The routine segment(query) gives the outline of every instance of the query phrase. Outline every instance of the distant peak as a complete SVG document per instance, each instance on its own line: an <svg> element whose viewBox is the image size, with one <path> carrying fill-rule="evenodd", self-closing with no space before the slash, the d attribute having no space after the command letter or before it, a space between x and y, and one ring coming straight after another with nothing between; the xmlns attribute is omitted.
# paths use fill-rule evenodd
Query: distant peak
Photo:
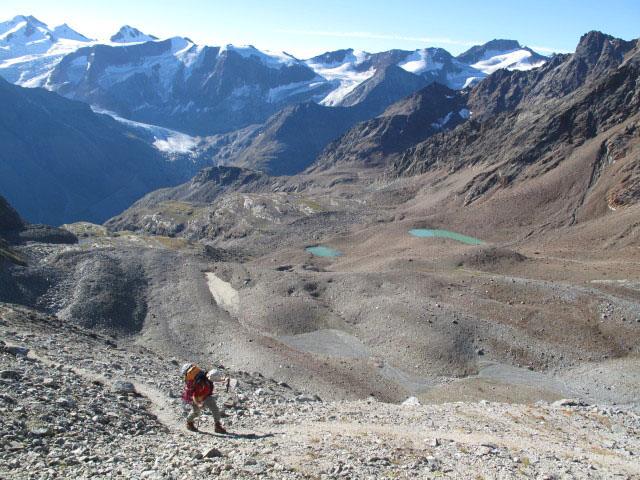
<svg viewBox="0 0 640 480"><path fill-rule="evenodd" d="M335 64L344 62L346 57L354 53L354 49L350 48L348 49L344 49L328 52L311 58L310 61L314 63L331 64Z"/></svg>
<svg viewBox="0 0 640 480"><path fill-rule="evenodd" d="M136 28L132 27L128 25L123 25L117 33L110 38L110 41L116 43L135 43L156 40L159 38L152 35L145 34Z"/></svg>
<svg viewBox="0 0 640 480"><path fill-rule="evenodd" d="M26 16L24 15L16 15L11 21L12 24L15 24L24 21L35 26L37 26L47 28L47 25L40 21L38 19L31 15Z"/></svg>
<svg viewBox="0 0 640 480"><path fill-rule="evenodd" d="M522 47L519 42L515 40L505 39L495 39L486 43L484 46L486 49L505 50L514 50L521 49Z"/></svg>
<svg viewBox="0 0 640 480"><path fill-rule="evenodd" d="M481 60L486 59L488 54L505 53L512 52L523 48L518 41L506 39L494 39L482 45L477 45L472 47L468 50L456 57L460 61L470 64L476 63Z"/></svg>
<svg viewBox="0 0 640 480"><path fill-rule="evenodd" d="M585 34L581 37L575 52L576 57L585 58L590 58L594 61L602 55L609 56L619 56L633 47L635 43L632 41L629 42L598 31L593 30Z"/></svg>

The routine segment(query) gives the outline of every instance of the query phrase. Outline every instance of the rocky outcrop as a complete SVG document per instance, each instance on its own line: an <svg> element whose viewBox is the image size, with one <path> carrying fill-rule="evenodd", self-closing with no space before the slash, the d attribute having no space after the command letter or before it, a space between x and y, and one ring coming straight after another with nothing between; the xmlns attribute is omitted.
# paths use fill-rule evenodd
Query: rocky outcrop
<svg viewBox="0 0 640 480"><path fill-rule="evenodd" d="M134 204L131 208L146 207L169 201L182 201L200 203L209 203L222 194L234 192L255 192L268 189L274 180L264 173L237 167L217 166L219 167L209 167L202 170L188 182L178 186L153 192L147 195Z"/></svg>
<svg viewBox="0 0 640 480"><path fill-rule="evenodd" d="M23 221L18 214L6 200L4 197L0 196L0 236L6 241L12 244L22 244L28 242L37 242L67 244L76 243L78 240L76 236L66 230L59 228L46 225L33 224Z"/></svg>
<svg viewBox="0 0 640 480"><path fill-rule="evenodd" d="M23 222L19 215L11 206L4 197L0 196L0 231L14 230L23 227Z"/></svg>

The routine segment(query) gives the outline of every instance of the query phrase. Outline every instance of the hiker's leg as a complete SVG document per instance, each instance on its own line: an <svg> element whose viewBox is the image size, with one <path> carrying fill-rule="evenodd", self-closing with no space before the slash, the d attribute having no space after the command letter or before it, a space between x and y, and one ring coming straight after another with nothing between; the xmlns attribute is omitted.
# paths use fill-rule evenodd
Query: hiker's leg
<svg viewBox="0 0 640 480"><path fill-rule="evenodd" d="M192 403L192 408L193 408L192 412L188 415L187 419L187 423L192 423L200 414L201 413L201 409L194 403Z"/></svg>
<svg viewBox="0 0 640 480"><path fill-rule="evenodd" d="M212 413L216 424L220 423L221 419L220 413L214 397L213 395L209 395L204 401L204 403L209 409Z"/></svg>

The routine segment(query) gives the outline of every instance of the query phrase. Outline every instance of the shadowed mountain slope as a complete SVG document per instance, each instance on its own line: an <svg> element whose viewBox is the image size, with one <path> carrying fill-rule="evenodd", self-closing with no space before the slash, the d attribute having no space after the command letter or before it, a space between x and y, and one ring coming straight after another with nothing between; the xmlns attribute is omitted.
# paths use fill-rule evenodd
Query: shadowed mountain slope
<svg viewBox="0 0 640 480"><path fill-rule="evenodd" d="M457 91L451 90L437 83L433 83L428 86L392 105L376 118L359 123L326 147L308 172L319 172L337 165L359 165L368 167L385 165L389 156L399 153L434 134L453 128L467 119L469 114L464 97Z"/></svg>
<svg viewBox="0 0 640 480"><path fill-rule="evenodd" d="M94 114L86 104L69 100L42 89L28 89L16 86L0 78L0 99L3 107L0 112L0 190L27 221L56 224L80 220L100 222L125 208L142 195L157 188L177 183L176 174L159 152L134 136L110 117ZM25 189L25 178L30 188Z"/></svg>

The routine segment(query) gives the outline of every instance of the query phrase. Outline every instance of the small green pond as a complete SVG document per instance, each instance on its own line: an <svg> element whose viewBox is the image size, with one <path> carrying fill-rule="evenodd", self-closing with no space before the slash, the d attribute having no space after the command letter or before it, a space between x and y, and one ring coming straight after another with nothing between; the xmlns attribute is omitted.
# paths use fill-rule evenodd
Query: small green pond
<svg viewBox="0 0 640 480"><path fill-rule="evenodd" d="M323 257L334 258L342 256L342 253L335 249L331 247L323 246L316 246L312 247L305 248L305 250L317 256Z"/></svg>
<svg viewBox="0 0 640 480"><path fill-rule="evenodd" d="M485 243L475 238L452 232L444 230L416 229L414 229L409 231L410 234L419 237L436 237L449 238L457 240L467 244L474 245L479 245Z"/></svg>

